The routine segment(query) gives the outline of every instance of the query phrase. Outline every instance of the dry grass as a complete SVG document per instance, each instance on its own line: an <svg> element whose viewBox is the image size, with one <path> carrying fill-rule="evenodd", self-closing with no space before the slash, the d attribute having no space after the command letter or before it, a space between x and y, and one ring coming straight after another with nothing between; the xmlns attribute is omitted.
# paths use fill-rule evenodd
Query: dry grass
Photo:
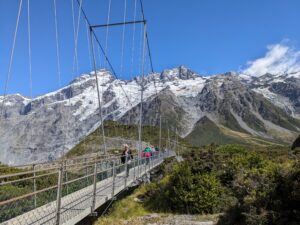
<svg viewBox="0 0 300 225"><path fill-rule="evenodd" d="M223 133L227 135L235 138L240 139L246 142L246 143L258 146L263 147L274 145L284 146L270 141L255 137L251 135L244 133L236 131L231 130L225 127L220 125L221 126L219 126Z"/></svg>
<svg viewBox="0 0 300 225"><path fill-rule="evenodd" d="M143 207L142 203L136 202L134 199L145 192L145 186L140 187L134 191L134 193L127 197L121 200L114 203L107 216L102 217L97 220L95 224L96 225L102 225L121 224L125 224L126 220L127 220L141 216L143 216L150 213Z"/></svg>

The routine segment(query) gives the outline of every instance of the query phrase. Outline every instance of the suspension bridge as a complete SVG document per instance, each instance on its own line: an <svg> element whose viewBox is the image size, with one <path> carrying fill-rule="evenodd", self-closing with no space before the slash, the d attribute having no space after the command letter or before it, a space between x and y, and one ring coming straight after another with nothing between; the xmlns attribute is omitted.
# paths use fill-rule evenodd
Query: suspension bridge
<svg viewBox="0 0 300 225"><path fill-rule="evenodd" d="M109 206L117 196L128 188L141 182L147 176L150 171L161 164L165 158L175 156L175 153L171 151L159 152L148 158L142 158L137 155L131 160L122 164L119 156L113 155L108 155L100 157L85 157L57 162L23 166L18 168L23 172L0 176L1 186L17 185L26 186L32 186L32 192L0 202L0 218L1 224L9 225L38 224L75 224L90 215L96 215L96 210L109 201ZM49 182L44 183L45 179Z"/></svg>
<svg viewBox="0 0 300 225"><path fill-rule="evenodd" d="M14 167L0 166L6 173L0 176L0 187L3 194L0 198L0 223L5 225L62 224L76 224L88 216L96 216L98 208L106 204L110 205L116 197L133 185L137 185L144 179L149 179L149 172L160 165L164 159L176 155L176 142L173 146L175 151L169 150L173 147L169 144L167 151L162 151L162 133L161 128L162 118L158 108L156 114L159 118L159 151L153 153L151 157L146 158L142 156L143 105L145 84L144 80L147 57L151 73L154 73L147 30L147 21L145 17L142 0L134 0L133 20L126 20L127 16L128 0L124 0L123 22L114 23L110 22L112 0L108 0L108 7L107 20L105 24L92 24L83 6L83 0L71 0L74 40L73 71L78 71L78 41L80 21L82 17L86 25L88 52L91 68L95 73L95 82L97 93L98 112L100 124L100 135L102 144L95 149L95 153L67 159L65 156L55 161L22 165ZM97 54L103 58L102 67L106 67L117 80L118 75L108 55L108 36L110 27L122 27L121 44L121 62L119 73L123 74L124 68L125 31L127 25L133 25L130 73L131 77L133 72L135 51L139 47L135 47L136 35L136 26L141 25L139 43L137 44L140 48L139 60L140 82L140 96L139 120L137 132L137 140L138 146L132 160L121 163L120 154L109 155L107 151L104 123L106 116L103 112L102 103L102 95L97 73L101 59L97 61ZM0 123L5 117L5 103L8 91L8 85L10 81L20 19L24 0L20 0L10 56L9 66L4 88L0 114ZM57 71L59 88L61 84L61 58L59 46L59 34L57 12L57 1L53 0L55 33ZM31 0L27 0L27 18L30 98L32 98L32 65L30 5ZM105 46L102 45L96 31L105 28ZM75 22L74 6L77 2L78 8L78 18ZM124 93L129 104L132 97L125 93L121 83L121 89ZM138 1L140 6L141 18L137 19ZM156 90L155 79L154 84Z"/></svg>

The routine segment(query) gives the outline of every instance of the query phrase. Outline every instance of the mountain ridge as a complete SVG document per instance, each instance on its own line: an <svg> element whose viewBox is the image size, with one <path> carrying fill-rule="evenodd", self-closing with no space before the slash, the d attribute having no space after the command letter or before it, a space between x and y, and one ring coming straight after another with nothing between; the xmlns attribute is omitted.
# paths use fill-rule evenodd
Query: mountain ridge
<svg viewBox="0 0 300 225"><path fill-rule="evenodd" d="M300 113L300 73L277 75L266 74L259 77L250 77L244 74L229 72L208 77L196 73L184 66L176 68L165 70L160 73L151 74L145 77L144 84L143 124L157 126L159 122L159 114L163 117L162 123L164 127L169 126L173 131L177 127L179 134L183 137L197 136L194 131L204 117L217 126L221 133L228 129L233 132L238 132L255 137L288 143L296 136L300 129L299 117ZM100 125L98 104L95 77L95 71L75 79L66 86L60 89L32 99L24 97L19 94L8 95L3 103L3 96L0 96L0 104L4 105L4 117L1 121L0 134L0 146L2 146L0 161L11 164L16 164L46 160L49 156L57 158L69 150ZM130 80L119 80L114 78L110 72L102 69L97 71L102 103L104 119L119 121L124 124L137 124L140 104L141 78L138 77Z"/></svg>

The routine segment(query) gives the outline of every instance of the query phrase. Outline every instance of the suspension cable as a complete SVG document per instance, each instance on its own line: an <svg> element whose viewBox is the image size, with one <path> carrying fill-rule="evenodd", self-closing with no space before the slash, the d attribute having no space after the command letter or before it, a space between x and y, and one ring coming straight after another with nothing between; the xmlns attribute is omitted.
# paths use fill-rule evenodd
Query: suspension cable
<svg viewBox="0 0 300 225"><path fill-rule="evenodd" d="M92 66L91 53L89 37L89 29L87 21L85 21L86 23L86 32L87 38L88 48L89 60L91 69L91 71L93 67Z"/></svg>
<svg viewBox="0 0 300 225"><path fill-rule="evenodd" d="M99 54L97 54L99 58L99 68L101 68L102 64L101 59L101 55L100 50L101 52L99 45L97 45L97 48L98 52L97 53Z"/></svg>
<svg viewBox="0 0 300 225"><path fill-rule="evenodd" d="M91 31L95 39L95 40L100 48L101 51L105 59L105 60L108 64L115 79L119 79L108 57L106 53L93 29ZM87 15L84 10L82 6L81 8L81 11L85 19L89 26L90 27L92 26L87 16ZM120 85L121 89L125 96L131 107L133 106L130 100L130 99L124 89L121 83ZM76 0L78 5L80 6L80 4L79 0Z"/></svg>
<svg viewBox="0 0 300 225"><path fill-rule="evenodd" d="M77 74L79 73L78 58L78 56L76 46L76 34L75 21L74 4L73 0L71 0L72 17L73 32L74 46L74 50L73 67L73 75L75 78L75 65L76 63Z"/></svg>
<svg viewBox="0 0 300 225"><path fill-rule="evenodd" d="M28 0L27 3L27 21L28 39L28 46L29 68L29 85L30 97L31 101L33 97L32 84L32 64L31 47L31 25L30 23L31 19L30 14L30 0ZM33 133L33 129L31 128L29 132L32 139ZM36 151L33 151L33 157L35 161L35 157ZM34 198L34 204L36 208L36 198ZM28 126L29 122L28 120L26 127ZM34 191L35 189L35 183L34 185ZM32 144L33 144L32 140L31 143Z"/></svg>
<svg viewBox="0 0 300 225"><path fill-rule="evenodd" d="M78 38L80 27L81 10L82 6L83 0L80 0L79 9L77 21L77 27L76 31L75 42L74 57L73 62L75 61L75 57L77 54L77 73L78 71L78 63L79 65L78 60L79 62L78 57Z"/></svg>
<svg viewBox="0 0 300 225"><path fill-rule="evenodd" d="M161 112L159 108L158 101L158 94L156 82L155 78L153 75L153 79L155 91L156 96L155 101L155 103L157 112L159 115L160 133L160 139L161 137ZM145 34L146 41L147 47L149 60L152 74L154 74L154 71L152 59L150 48L148 36L147 30L146 29ZM142 0L140 0L140 4L142 16L143 20L145 20L145 15ZM161 144L161 139L160 142Z"/></svg>
<svg viewBox="0 0 300 225"><path fill-rule="evenodd" d="M134 23L133 26L133 30L132 43L131 56L130 73L130 78L132 81L133 77L133 65L134 61L135 45L135 39L136 27L136 23ZM136 21L137 9L137 0L135 0L134 5L134 10L133 21ZM132 94L133 93L129 92L130 98L132 98Z"/></svg>
<svg viewBox="0 0 300 225"><path fill-rule="evenodd" d="M140 34L140 38L139 42L140 40L139 47L140 61L138 66L139 66L138 70L141 75L142 73L142 62L143 56L142 58L143 46L143 26L145 25L141 24Z"/></svg>
<svg viewBox="0 0 300 225"><path fill-rule="evenodd" d="M134 44L135 40L136 24L134 23L133 26L133 30L132 45L131 61L130 72L130 77L132 80L133 76L133 68L134 58L135 46ZM133 20L135 21L136 20L137 8L137 0L135 0L134 5L134 18Z"/></svg>
<svg viewBox="0 0 300 225"><path fill-rule="evenodd" d="M121 70L120 74L123 75L123 64L124 58L123 60L124 56L124 47L125 35L125 31L126 27L127 26L123 25L122 38L121 54L121 61L120 72ZM126 20L127 4L127 0L124 0L124 9L123 22L124 24Z"/></svg>
<svg viewBox="0 0 300 225"><path fill-rule="evenodd" d="M29 83L30 93L30 98L34 97L33 96L32 91L32 67L31 50L31 35L30 18L30 0L28 0L27 3L27 11L28 17L26 18L28 18L27 22L28 28L27 26L28 30L28 48L29 64L29 79L30 85Z"/></svg>
<svg viewBox="0 0 300 225"><path fill-rule="evenodd" d="M59 45L59 41L58 28L57 13L57 9L56 0L53 0L54 6L54 13L55 31L56 44L57 60L57 64L58 82L58 86L61 87L61 69L60 62ZM64 140L63 138L64 143L62 151L62 155L63 161L65 158L65 145L67 137L67 132L65 132ZM58 109L61 115L61 107L58 108ZM68 125L67 125L68 127L70 126Z"/></svg>
<svg viewBox="0 0 300 225"><path fill-rule="evenodd" d="M106 31L105 46L105 55L107 55L108 45L108 40L109 26L106 27ZM109 0L108 11L107 20L107 24L109 24L110 19L111 3L112 0ZM105 67L107 62L105 59L104 66Z"/></svg>
<svg viewBox="0 0 300 225"><path fill-rule="evenodd" d="M104 57L108 64L115 78L118 79L118 75L117 77L115 70L112 65L108 57L105 52L105 51L98 38L97 37L97 36L93 30L92 29L92 33L95 39L95 40L100 48L101 51L104 56ZM87 16L87 15L84 10L82 6L81 9L81 11L85 19L89 26L90 28L92 24L90 22ZM80 4L79 0L76 0L76 1L78 5L79 7L80 5Z"/></svg>
<svg viewBox="0 0 300 225"><path fill-rule="evenodd" d="M13 42L10 57L9 66L7 75L4 87L3 102L2 100L1 111L0 118L3 115L4 105L6 98L8 86L9 81L11 77L11 72L13 60L14 54L15 46L17 35L18 30L19 22L22 6L22 4L23 0L20 0L18 12L17 18L16 25L14 33Z"/></svg>
<svg viewBox="0 0 300 225"><path fill-rule="evenodd" d="M57 11L56 0L53 0L54 4L54 12L55 28L56 45L57 61L57 66L58 78L59 88L61 85L61 79L60 62L59 46L58 33L58 28L57 15Z"/></svg>
<svg viewBox="0 0 300 225"><path fill-rule="evenodd" d="M142 118L143 110L143 105L144 81L144 73L145 61L145 57L146 39L146 33L147 25L145 21L143 28L144 33L143 44L142 60L142 73L141 90L141 100L140 104L139 121L139 127L138 131L139 141L139 157L142 150L142 122L143 116Z"/></svg>
<svg viewBox="0 0 300 225"><path fill-rule="evenodd" d="M90 29L90 39L92 51L93 61L94 70L96 83L96 88L97 92L99 113L101 124L102 135L104 147L104 152L105 156L107 154L106 143L105 132L104 127L104 123L102 111L102 104L101 99L99 86L98 77L96 69L96 58L94 45L93 38L92 29Z"/></svg>
<svg viewBox="0 0 300 225"><path fill-rule="evenodd" d="M151 53L150 48L148 37L148 34L146 30L146 35L145 33L146 38L148 53L149 58L151 66L151 72L154 73L154 71L153 66ZM144 11L142 0L140 0L141 11L142 13L143 20L145 20L145 16Z"/></svg>

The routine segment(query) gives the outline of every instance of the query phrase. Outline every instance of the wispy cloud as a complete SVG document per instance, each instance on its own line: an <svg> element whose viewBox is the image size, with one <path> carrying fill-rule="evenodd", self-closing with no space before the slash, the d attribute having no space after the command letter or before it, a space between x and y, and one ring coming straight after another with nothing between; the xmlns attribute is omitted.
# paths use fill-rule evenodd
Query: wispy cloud
<svg viewBox="0 0 300 225"><path fill-rule="evenodd" d="M242 71L245 75L246 74L253 76L259 76L263 75L267 73L276 74L280 74L293 72L300 71L300 51L297 51L293 48L286 44L279 44L271 45L267 46L267 51L264 57L257 59L253 61L249 61L247 64L247 68Z"/></svg>

